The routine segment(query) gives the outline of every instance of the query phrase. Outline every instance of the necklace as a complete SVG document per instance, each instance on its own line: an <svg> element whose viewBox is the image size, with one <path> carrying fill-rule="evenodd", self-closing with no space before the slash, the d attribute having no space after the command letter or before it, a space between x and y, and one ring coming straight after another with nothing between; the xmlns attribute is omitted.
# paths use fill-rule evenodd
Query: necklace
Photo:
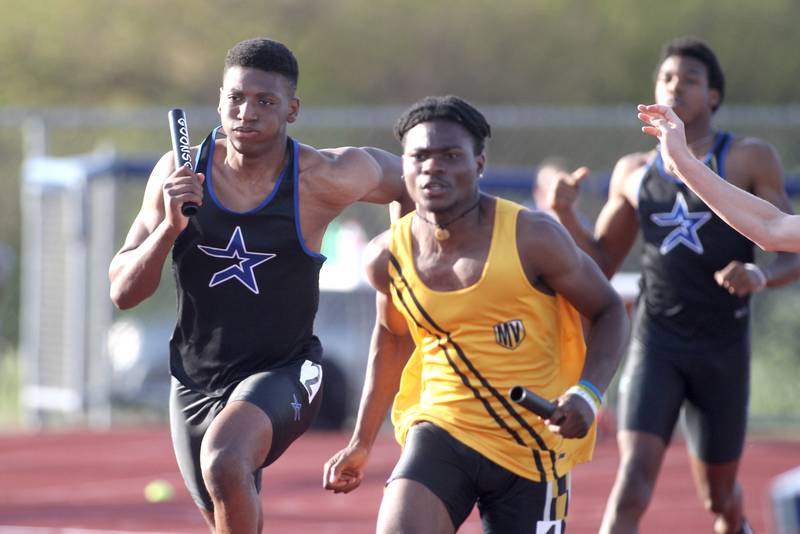
<svg viewBox="0 0 800 534"><path fill-rule="evenodd" d="M416 216L423 221L428 224L435 227L434 236L438 241L444 241L450 238L450 233L447 227L465 216L476 208L477 208L480 203L480 196L477 201L462 213L446 223L438 223L430 221L419 214L419 212L416 212Z"/></svg>

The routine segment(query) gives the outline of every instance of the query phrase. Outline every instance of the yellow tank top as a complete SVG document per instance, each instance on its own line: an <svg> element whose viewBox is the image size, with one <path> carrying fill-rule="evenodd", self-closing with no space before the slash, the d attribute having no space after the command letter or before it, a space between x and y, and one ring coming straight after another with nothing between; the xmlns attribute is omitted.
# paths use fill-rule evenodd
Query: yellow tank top
<svg viewBox="0 0 800 534"><path fill-rule="evenodd" d="M404 369L392 411L396 437L402 446L409 428L418 421L429 421L441 427L457 439L508 470L534 481L551 480L564 475L576 464L591 459L595 435L595 428L583 439L565 439L549 431L538 417L508 400L508 391L512 386L522 385L549 399L555 399L578 381L584 364L585 348L579 314L560 295L550 296L534 288L525 276L516 245L516 222L521 206L498 198L489 253L480 279L473 286L453 291L439 291L428 288L418 277L413 259L411 233L412 212L398 221L392 227L389 270L393 304L405 317L417 347Z"/></svg>

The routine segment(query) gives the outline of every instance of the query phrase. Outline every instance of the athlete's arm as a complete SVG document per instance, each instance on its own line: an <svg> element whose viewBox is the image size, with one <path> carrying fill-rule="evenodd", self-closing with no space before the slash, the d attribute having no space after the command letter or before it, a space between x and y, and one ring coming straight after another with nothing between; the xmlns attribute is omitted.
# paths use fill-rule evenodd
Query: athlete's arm
<svg viewBox="0 0 800 534"><path fill-rule="evenodd" d="M764 194L764 189L774 189L770 179L757 179L754 185L755 196L722 179L705 165L692 156L687 147L683 124L671 108L660 105L639 106L639 118L646 124L641 130L660 139L662 157L668 170L683 181L723 220L764 250L800 252L800 217L783 212L788 210L782 204L765 200L770 194Z"/></svg>
<svg viewBox="0 0 800 534"><path fill-rule="evenodd" d="M596 221L594 234L582 224L574 208L578 187L586 173L561 176L556 182L554 192L551 196L551 208L580 248L586 252L597 263L608 278L613 276L632 247L638 231L638 224L635 208L629 200L629 191L631 183L641 166L641 155L631 155L622 158L616 165L612 174L609 190L609 196Z"/></svg>
<svg viewBox="0 0 800 534"><path fill-rule="evenodd" d="M524 211L520 213L517 235L521 259L527 276L533 285L545 287L563 296L590 324L587 340L587 349L585 363L581 378L589 381L601 391L605 391L619 364L628 334L629 320L622 301L607 279L592 260L578 248L563 227L551 219L535 213ZM593 419L590 407L581 399L576 399L574 395L568 394L559 399L559 405L551 420L557 422L558 431L565 437L580 437L587 432Z"/></svg>
<svg viewBox="0 0 800 534"><path fill-rule="evenodd" d="M401 202L408 208L409 202L402 176L402 164L399 156L380 149L369 147L362 148L351 147L317 150L320 159L316 162L319 166L316 173L328 182L329 193L336 198L330 199L342 205L348 205L358 201L385 204L395 201Z"/></svg>
<svg viewBox="0 0 800 534"><path fill-rule="evenodd" d="M752 188L754 195L770 203L789 217L793 214L793 209L785 188L783 168L779 156L773 146L759 139L751 138L745 138L735 150L737 159L741 155L741 159L747 166L747 171L752 180ZM795 281L800 275L800 255L786 251L777 253L771 262L761 268L765 278L767 287L777 287ZM734 162L729 156L729 166Z"/></svg>
<svg viewBox="0 0 800 534"><path fill-rule="evenodd" d="M390 213L390 221L394 222L404 215L415 209L415 205L408 192L403 179L402 172L402 159L396 155L381 149L370 147L363 147L378 163L382 170L383 182L387 182L379 186L377 190L373 190L369 195L376 194L378 203L385 203L380 199L387 196L391 198L389 207ZM399 179L401 185L399 198L394 198L396 185L395 178ZM377 202L366 197L363 200L371 202Z"/></svg>
<svg viewBox="0 0 800 534"><path fill-rule="evenodd" d="M751 190L756 196L770 203L783 212L791 214L792 209L783 180L783 171L779 156L773 147L760 139L752 138L738 138L733 143L726 159L726 164L729 174L735 170L748 179L745 183L739 182L740 187ZM768 286L776 287L796 280L800 273L800 255L786 252L778 252L767 266L759 267L752 263L732 262L715 275L717 282L731 293L740 296L751 294Z"/></svg>
<svg viewBox="0 0 800 534"><path fill-rule="evenodd" d="M173 153L169 152L162 157L151 172L145 191L142 206L129 231L122 247L112 260L109 269L111 299L118 308L125 309L135 306L153 294L158 287L163 266L175 239L188 224L188 219L181 214L180 207L186 202L202 203L202 174L196 174L184 166L175 171Z"/></svg>
<svg viewBox="0 0 800 534"><path fill-rule="evenodd" d="M367 264L367 271L370 282L376 288L376 320L371 341L369 359L356 424L349 444L330 459L324 466L323 487L336 493L352 491L360 485L363 475L363 468L398 387L403 368L414 348L405 320L392 303L389 293L388 254L388 244L389 232L387 231L371 242L366 252L371 258Z"/></svg>

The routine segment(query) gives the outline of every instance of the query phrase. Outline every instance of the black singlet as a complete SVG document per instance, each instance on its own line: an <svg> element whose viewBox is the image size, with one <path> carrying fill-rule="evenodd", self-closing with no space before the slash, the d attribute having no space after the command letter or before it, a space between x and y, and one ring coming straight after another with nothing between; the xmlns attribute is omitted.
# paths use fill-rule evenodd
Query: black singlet
<svg viewBox="0 0 800 534"><path fill-rule="evenodd" d="M659 153L651 165L645 169L639 192L638 214L644 242L641 266L641 293L646 312L645 317L656 321L681 336L720 339L731 339L742 336L747 330L750 298L731 295L714 281L714 273L733 261L752 262L754 257L753 243L734 230L712 212L707 205L681 182L666 172ZM725 177L725 156L730 146L731 136L727 133L718 133L711 149L703 161L721 177Z"/></svg>
<svg viewBox="0 0 800 534"><path fill-rule="evenodd" d="M178 319L170 344L171 372L185 386L210 396L218 396L228 386L254 373L278 367L301 358L319 362L322 350L319 341L313 334L313 323L319 300L319 271L325 257L306 248L302 237L298 215L298 143L290 138L287 142L288 161L271 193L253 210L240 213L224 208L215 195L212 165L217 127L206 139L200 149L196 169L205 173L203 205L174 243L172 268L177 287Z"/></svg>

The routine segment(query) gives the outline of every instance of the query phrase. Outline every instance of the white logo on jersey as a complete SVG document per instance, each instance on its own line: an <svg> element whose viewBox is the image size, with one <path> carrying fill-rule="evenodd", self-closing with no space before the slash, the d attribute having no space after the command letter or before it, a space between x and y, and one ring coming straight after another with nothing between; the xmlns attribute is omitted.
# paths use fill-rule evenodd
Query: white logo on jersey
<svg viewBox="0 0 800 534"><path fill-rule="evenodd" d="M202 252L212 257L224 259L233 260L232 264L220 271L214 273L209 284L209 288L235 278L256 295L260 293L254 272L254 268L275 257L275 253L260 253L247 250L241 228L237 226L234 231L225 249L202 245L196 245Z"/></svg>
<svg viewBox="0 0 800 534"><path fill-rule="evenodd" d="M320 364L306 360L301 367L300 377L300 381L307 391L309 399L309 404L311 403L321 387L322 381L322 368Z"/></svg>
<svg viewBox="0 0 800 534"><path fill-rule="evenodd" d="M712 218L712 212L706 211L690 212L683 194L678 192L671 212L651 214L650 220L659 226L676 226L664 239L660 247L660 254L665 255L677 246L682 244L697 254L703 254L704 249L697 231Z"/></svg>

